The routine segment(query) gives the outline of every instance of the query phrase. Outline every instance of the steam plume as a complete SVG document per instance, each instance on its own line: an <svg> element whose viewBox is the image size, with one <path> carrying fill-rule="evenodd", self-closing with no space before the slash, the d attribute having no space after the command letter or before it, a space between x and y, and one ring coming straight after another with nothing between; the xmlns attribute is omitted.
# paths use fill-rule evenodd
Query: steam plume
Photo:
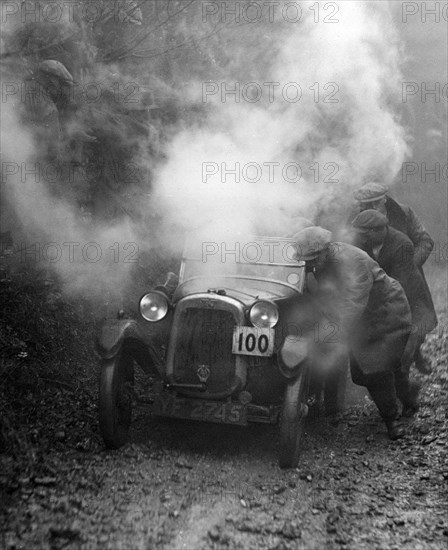
<svg viewBox="0 0 448 550"><path fill-rule="evenodd" d="M311 16L303 17L299 24L277 23L258 43L260 63L254 68L250 63L255 50L247 49L243 56L237 44L235 48L236 63L225 74L227 88L232 88L241 76L246 74L246 80L240 80L241 87L248 81L279 83L274 101L268 101L266 86L261 100L252 103L239 96L239 102L231 99L221 102L219 93L208 99L208 115L194 127L180 131L168 148L168 161L158 175L157 188L161 196L160 204L169 219L174 219L188 230L202 225L202 236L232 232L282 235L294 230L294 215L315 216L336 206L342 211L348 206L353 188L361 185L369 178L379 178L390 184L408 152L405 133L396 113L391 94L400 86L400 45L387 2L345 2L339 4L338 23L315 23ZM261 167L266 163L279 163L274 182L266 167L257 182L242 181L241 171L249 162ZM284 180L281 168L294 161L302 168L302 179L293 183ZM302 96L298 102L285 101L280 90L290 82L300 84ZM220 168L203 182L203 163ZM240 183L231 174L223 175L221 162L229 171L240 165ZM303 13L310 13L311 2L303 2ZM244 28L236 43L246 44ZM331 215L326 217L329 225L335 221ZM197 81L198 96L203 84ZM333 167L336 173L330 178L329 170ZM320 172L317 183L315 177L317 168Z"/></svg>
<svg viewBox="0 0 448 550"><path fill-rule="evenodd" d="M87 226L81 224L73 202L62 194L54 194L45 183L9 181L8 192L24 225L26 236L38 235L47 242L79 242L81 247L90 242L99 243L104 257L99 263L71 262L69 257L54 263L72 293L103 286L125 287L129 265L104 259L105 252L115 243L135 242L140 249L160 245L178 252L182 238L173 238L173 227L180 228L180 232L195 230L202 241L236 235L262 234L278 236L294 233L294 216L313 217L333 229L342 221L332 211L345 212L353 188L370 178L381 178L387 183L392 181L408 152L405 133L396 112L392 96L400 82L400 44L389 7L389 2L340 2L337 23L314 22L312 8L316 2L301 2L303 16L298 24L282 21L260 23L261 34L249 34L247 25L228 25L223 31L222 41L205 42L208 63L202 71L196 68L204 56L199 47L186 57L196 67L189 72L188 64L173 71L173 81L184 83L181 90L167 89L168 78L164 78L164 96L168 90L179 107L189 113L182 123L166 124L165 135L169 137L165 147L163 164L156 169L153 155L149 154L150 145L122 132L122 147L139 144L138 154L146 163L149 176L146 188L137 190L134 208L137 218L121 217L111 222L104 219ZM10 102L2 105L3 162L35 162L40 153L34 133L26 129ZM231 87L255 81L263 91L263 96L253 103L240 95L240 101L221 101L219 92L203 103L204 84L211 81ZM113 73L128 72L124 64L106 68L98 62L94 70L100 82ZM189 14L188 25L178 26L189 40L194 34L189 25L201 26L200 2L193 17ZM302 94L299 101L284 100L282 92L289 83L298 83ZM156 231L149 233L144 224L148 213L162 220ZM152 64L142 60L139 71L143 79L150 80ZM223 169L234 170L238 163L239 181L227 173L222 183ZM295 163L301 167L300 179L296 179L293 165L284 175L284 167ZM264 83L277 83L273 102ZM218 169L215 174L207 173L204 182L204 163ZM295 94L293 86L285 93L289 98ZM325 2L318 2L322 17Z"/></svg>

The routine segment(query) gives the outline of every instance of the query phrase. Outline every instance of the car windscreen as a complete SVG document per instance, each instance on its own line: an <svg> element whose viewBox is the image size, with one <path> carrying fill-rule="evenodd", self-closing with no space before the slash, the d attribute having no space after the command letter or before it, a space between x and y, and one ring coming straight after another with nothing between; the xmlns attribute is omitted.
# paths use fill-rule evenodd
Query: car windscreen
<svg viewBox="0 0 448 550"><path fill-rule="evenodd" d="M244 277L263 278L297 286L301 286L304 275L304 262L300 262L295 258L296 252L295 243L289 239L266 237L255 237L246 239L238 239L214 240L198 242L191 238L186 241L183 256L180 277L180 282L196 277L219 278L226 277Z"/></svg>

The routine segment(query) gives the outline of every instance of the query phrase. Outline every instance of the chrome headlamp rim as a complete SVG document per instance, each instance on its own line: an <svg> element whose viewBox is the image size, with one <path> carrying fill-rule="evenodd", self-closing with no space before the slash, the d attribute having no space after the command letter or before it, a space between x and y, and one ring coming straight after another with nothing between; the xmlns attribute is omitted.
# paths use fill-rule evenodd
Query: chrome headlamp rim
<svg viewBox="0 0 448 550"><path fill-rule="evenodd" d="M279 318L279 313L277 305L273 302L269 300L258 300L250 307L249 314L249 319L253 326L259 328L271 328L275 327L278 322ZM261 306L264 305L269 312L270 316L269 320L260 322L259 320L254 320L255 314L255 308Z"/></svg>
<svg viewBox="0 0 448 550"><path fill-rule="evenodd" d="M146 293L139 299L138 308L140 316L146 321L154 323L154 322L158 322L165 318L169 311L170 303L165 293L158 290L153 290ZM161 315L157 316L157 318L151 318L143 313L142 304L143 300L150 296L156 296L160 301Z"/></svg>

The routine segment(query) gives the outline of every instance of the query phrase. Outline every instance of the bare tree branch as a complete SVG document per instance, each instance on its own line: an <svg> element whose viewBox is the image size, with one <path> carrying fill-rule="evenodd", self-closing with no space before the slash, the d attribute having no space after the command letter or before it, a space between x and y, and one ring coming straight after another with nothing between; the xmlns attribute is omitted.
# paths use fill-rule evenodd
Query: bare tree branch
<svg viewBox="0 0 448 550"><path fill-rule="evenodd" d="M198 43L207 40L213 36L218 34L226 28L228 28L229 24L222 23L220 27L218 22L209 33L204 36L200 37L191 37L185 41L181 43L171 47L159 52L153 53L156 50L152 49L147 49L137 50L133 52L131 51L124 57L130 57L150 59L157 57L178 49L182 47L188 47L190 42L194 42ZM246 22L241 22L240 24L231 26L233 29L245 26L249 23Z"/></svg>
<svg viewBox="0 0 448 550"><path fill-rule="evenodd" d="M110 62L119 60L128 57L130 52L134 49L150 35L156 29L161 27L166 24L169 20L175 17L184 11L198 0L190 0L183 6L177 11L170 15L164 20L160 23L154 27L146 27L144 31L142 31L133 39L131 43L124 48L120 48L110 53L103 58L103 62Z"/></svg>

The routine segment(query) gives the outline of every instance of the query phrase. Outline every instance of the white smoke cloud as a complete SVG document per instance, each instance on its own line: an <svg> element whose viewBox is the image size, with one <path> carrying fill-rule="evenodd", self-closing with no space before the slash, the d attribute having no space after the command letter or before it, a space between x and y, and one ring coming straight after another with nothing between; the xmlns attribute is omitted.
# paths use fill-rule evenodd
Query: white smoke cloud
<svg viewBox="0 0 448 550"><path fill-rule="evenodd" d="M12 204L20 220L20 229L15 226L15 258L18 263L24 265L29 262L39 269L54 270L61 276L65 293L74 296L104 297L105 290L125 288L131 270L137 257L138 247L135 228L129 220L105 224L91 224L83 221L76 206L67 199L63 192L59 198L51 192L46 181L42 176L43 171L49 167L42 162L33 133L25 126L11 102L7 102L2 107L1 143L2 147L3 199Z"/></svg>
<svg viewBox="0 0 448 550"><path fill-rule="evenodd" d="M71 261L66 252L61 260L52 264L62 276L69 291L82 293L107 286L125 288L130 265L116 260L115 243L122 249L128 242L147 249L157 243L178 251L181 244L174 235L173 226L198 233L201 240L260 234L279 236L293 233L295 216L315 217L337 206L344 214L353 188L374 176L391 183L408 152L405 133L396 113L393 97L401 83L401 47L389 7L389 2L357 2L338 3L337 23L314 22L311 2L300 2L304 16L298 24L285 22L265 23L260 36L249 32L250 26L237 26L227 31L226 52L218 52L219 42L209 44L217 60L212 73L199 82L196 69L188 79L185 71L172 77L184 83L184 92L172 90L177 102L183 100L186 109L193 113L195 101L199 116L189 115L165 148L165 160L148 190L149 200L134 206L143 219L146 212L159 215L162 221L156 234L150 234L127 218L123 221L85 225L81 222L77 206L63 194L53 193L44 181L37 183L31 177L28 184L9 179L7 188L28 236L36 234L42 243L79 243L78 254L88 242L98 243L102 253L101 262ZM36 138L7 101L2 107L2 128L3 162L35 163L40 154ZM260 101L250 102L253 87L236 102L229 97L226 102L219 101L223 82L229 87L254 81L264 91ZM120 77L124 67L95 68L98 82ZM202 101L203 84L216 80L221 89L205 105ZM289 83L299 83L302 95L299 101L285 100L282 94ZM274 101L269 100L269 87L264 83L274 83ZM189 24L201 25L201 15L199 11ZM151 74L149 65L140 72L143 79ZM229 171L237 169L239 181L231 173L223 174L223 168ZM293 86L285 91L289 98L295 96ZM150 172L154 170L154 158L149 158ZM301 168L300 180L294 168L297 164ZM321 14L326 3L320 1ZM142 156L145 149L140 142Z"/></svg>
<svg viewBox="0 0 448 550"><path fill-rule="evenodd" d="M408 152L405 131L396 113L393 97L401 87L400 70L401 47L388 2L357 2L339 2L338 23L315 23L310 10L312 2L301 2L304 16L299 24L284 24L260 37L259 46L264 53L263 62L256 68L258 85L265 93L260 101L251 103L240 94L238 102L228 97L225 103L219 100L222 85L208 106L208 115L193 128L183 129L170 144L167 161L160 173L155 188L160 195L159 204L169 219L174 219L188 231L201 225L203 235L224 234L229 231L243 233L288 234L294 226L292 215L311 217L339 202L343 209L348 207L352 190L371 178L379 178L388 183L393 180ZM227 77L228 89L235 86L235 76L254 71L250 61L258 52L248 48L244 56L236 55L240 66L233 66ZM300 102L285 101L280 91L289 83L298 83L302 92ZM281 169L290 163L299 163L303 175L297 183L286 181ZM268 101L265 82L277 82L274 101ZM257 177L256 169L243 173L251 163L262 168L258 181L252 183L247 180ZM223 175L222 162L229 171L239 165L239 183L232 174ZM265 163L279 164L273 180ZM237 37L244 45L246 29ZM203 83L196 83L197 90L203 90ZM294 86L286 92L294 97ZM337 182L329 181L332 171ZM206 184L204 180L204 163L206 163Z"/></svg>

